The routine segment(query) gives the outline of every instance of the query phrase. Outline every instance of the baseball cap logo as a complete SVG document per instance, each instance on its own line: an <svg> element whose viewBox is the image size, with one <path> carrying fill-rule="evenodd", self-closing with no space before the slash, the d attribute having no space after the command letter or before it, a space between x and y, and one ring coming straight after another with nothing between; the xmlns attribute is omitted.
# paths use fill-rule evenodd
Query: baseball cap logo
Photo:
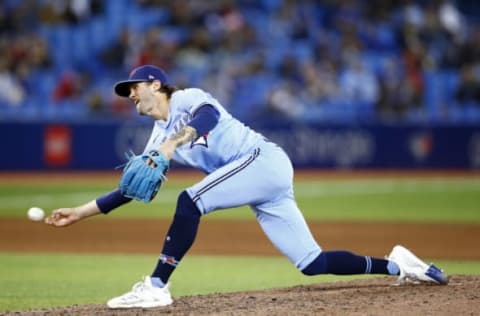
<svg viewBox="0 0 480 316"><path fill-rule="evenodd" d="M148 75L148 77L151 81L152 80L156 78L152 75Z"/></svg>

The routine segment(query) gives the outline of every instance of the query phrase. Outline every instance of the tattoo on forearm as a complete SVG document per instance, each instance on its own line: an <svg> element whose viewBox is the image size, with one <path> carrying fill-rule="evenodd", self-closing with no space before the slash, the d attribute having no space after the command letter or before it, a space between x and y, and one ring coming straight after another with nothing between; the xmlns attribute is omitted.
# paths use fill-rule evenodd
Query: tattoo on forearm
<svg viewBox="0 0 480 316"><path fill-rule="evenodd" d="M176 146L180 146L189 142L196 139L198 136L196 129L190 126L185 126L185 127L181 129L178 133L173 134L169 139L173 141L178 145Z"/></svg>

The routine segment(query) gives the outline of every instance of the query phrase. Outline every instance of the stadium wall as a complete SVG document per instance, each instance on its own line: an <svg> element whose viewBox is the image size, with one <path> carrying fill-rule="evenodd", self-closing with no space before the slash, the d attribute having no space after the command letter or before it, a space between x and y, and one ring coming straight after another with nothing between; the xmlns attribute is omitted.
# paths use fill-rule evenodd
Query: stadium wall
<svg viewBox="0 0 480 316"><path fill-rule="evenodd" d="M290 155L295 166L300 168L307 167L355 169L372 168L402 168L409 169L422 168L471 169L480 168L480 126L469 126L439 125L435 126L374 124L370 125L307 125L271 124L254 127L267 137L281 145ZM106 123L75 123L71 124L59 123L0 123L0 131L3 141L3 153L0 157L0 170L8 171L25 170L111 170L125 162L124 153L132 149L136 153L141 152L150 134L151 123L137 122L110 122Z"/></svg>

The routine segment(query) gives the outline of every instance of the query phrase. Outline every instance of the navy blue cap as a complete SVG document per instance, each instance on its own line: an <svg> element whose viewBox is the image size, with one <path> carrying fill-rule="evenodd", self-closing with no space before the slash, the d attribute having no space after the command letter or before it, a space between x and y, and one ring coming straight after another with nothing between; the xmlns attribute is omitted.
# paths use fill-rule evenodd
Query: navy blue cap
<svg viewBox="0 0 480 316"><path fill-rule="evenodd" d="M140 82L150 82L155 80L159 80L163 84L168 84L168 79L166 73L158 67L151 65L144 65L136 68L131 71L128 80L122 81L116 83L114 89L117 95L124 97L128 97L130 93L130 84Z"/></svg>

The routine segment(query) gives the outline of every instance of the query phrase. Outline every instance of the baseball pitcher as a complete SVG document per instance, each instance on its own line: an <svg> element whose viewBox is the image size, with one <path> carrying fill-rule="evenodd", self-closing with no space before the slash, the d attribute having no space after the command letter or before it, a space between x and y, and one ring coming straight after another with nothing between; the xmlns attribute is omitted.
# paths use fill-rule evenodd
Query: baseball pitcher
<svg viewBox="0 0 480 316"><path fill-rule="evenodd" d="M293 169L289 157L280 147L231 116L219 102L207 92L197 88L179 89L172 85L164 71L156 66L144 65L133 70L127 80L115 84L115 91L119 96L129 98L135 106L138 113L153 118L153 129L144 151L139 155L131 154L125 166L117 189L79 207L57 209L46 219L46 223L59 227L69 225L87 217L99 214L106 214L133 199L149 203L155 196L168 172L170 160L201 170L206 176L199 182L186 189L179 195L174 216L157 263L152 273L136 284L130 291L107 302L109 308L147 308L170 305L173 301L169 289L169 278L195 240L201 217L215 211L246 205L251 207L259 224L273 244L305 275L334 274L344 275L355 274L381 274L398 276L400 282L429 282L439 284L448 284L448 277L434 265L428 265L402 246L395 246L387 259L359 255L346 251L324 251L314 239L296 203L293 191Z"/></svg>

